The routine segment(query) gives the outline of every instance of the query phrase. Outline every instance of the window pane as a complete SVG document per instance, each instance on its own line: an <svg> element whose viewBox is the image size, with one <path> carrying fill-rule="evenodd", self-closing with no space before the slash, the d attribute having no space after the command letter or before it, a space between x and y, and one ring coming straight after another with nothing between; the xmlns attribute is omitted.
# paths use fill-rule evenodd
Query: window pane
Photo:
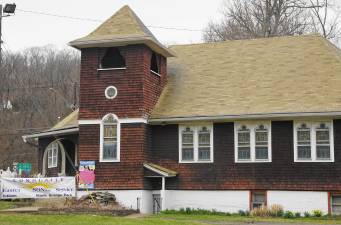
<svg viewBox="0 0 341 225"><path fill-rule="evenodd" d="M316 155L318 159L330 159L330 146L328 145L322 145L324 146L317 145L316 148Z"/></svg>
<svg viewBox="0 0 341 225"><path fill-rule="evenodd" d="M249 131L247 132L238 132L238 145L249 145L250 141L250 133Z"/></svg>
<svg viewBox="0 0 341 225"><path fill-rule="evenodd" d="M52 158L48 158L48 167L52 167Z"/></svg>
<svg viewBox="0 0 341 225"><path fill-rule="evenodd" d="M257 147L256 145L256 159L268 159L268 147Z"/></svg>
<svg viewBox="0 0 341 225"><path fill-rule="evenodd" d="M297 152L298 156L297 154L298 159L311 159L311 150L310 146L297 146Z"/></svg>
<svg viewBox="0 0 341 225"><path fill-rule="evenodd" d="M334 204L341 205L341 196L332 196L332 204Z"/></svg>
<svg viewBox="0 0 341 225"><path fill-rule="evenodd" d="M182 160L192 160L194 159L194 155L193 152L194 152L193 148L182 148Z"/></svg>
<svg viewBox="0 0 341 225"><path fill-rule="evenodd" d="M246 160L250 159L250 147L238 147L238 159L242 160Z"/></svg>
<svg viewBox="0 0 341 225"><path fill-rule="evenodd" d="M335 215L341 215L341 206L332 206L332 214Z"/></svg>
<svg viewBox="0 0 341 225"><path fill-rule="evenodd" d="M199 133L199 145L210 145L210 133Z"/></svg>
<svg viewBox="0 0 341 225"><path fill-rule="evenodd" d="M210 147L202 147L200 148L199 149L199 160L210 160Z"/></svg>
<svg viewBox="0 0 341 225"><path fill-rule="evenodd" d="M329 143L329 130L317 130L316 133L316 139L318 142L325 141Z"/></svg>
<svg viewBox="0 0 341 225"><path fill-rule="evenodd" d="M191 129L190 127L186 127L186 129L182 131L182 160L186 160L190 161L194 159L194 133Z"/></svg>
<svg viewBox="0 0 341 225"><path fill-rule="evenodd" d="M183 133L182 139L182 143L185 144L192 144L193 142L193 134L189 134L185 133L184 135Z"/></svg>
<svg viewBox="0 0 341 225"><path fill-rule="evenodd" d="M116 142L104 142L103 147L103 159L116 159L117 157L117 146Z"/></svg>
<svg viewBox="0 0 341 225"><path fill-rule="evenodd" d="M268 141L268 132L257 132L256 130L256 143L267 143Z"/></svg>
<svg viewBox="0 0 341 225"><path fill-rule="evenodd" d="M297 133L297 139L298 143L305 144L310 144L310 130L298 130Z"/></svg>
<svg viewBox="0 0 341 225"><path fill-rule="evenodd" d="M117 135L117 129L116 125L105 125L104 128L104 137L116 137Z"/></svg>
<svg viewBox="0 0 341 225"><path fill-rule="evenodd" d="M257 208L262 206L265 205L265 193L253 193L252 196L252 206L253 208Z"/></svg>

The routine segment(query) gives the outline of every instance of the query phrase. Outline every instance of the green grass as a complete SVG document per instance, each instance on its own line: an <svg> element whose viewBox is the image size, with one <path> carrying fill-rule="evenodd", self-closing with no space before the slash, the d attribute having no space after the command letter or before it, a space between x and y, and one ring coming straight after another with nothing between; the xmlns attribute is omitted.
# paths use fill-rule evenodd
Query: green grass
<svg viewBox="0 0 341 225"><path fill-rule="evenodd" d="M172 219L155 217L141 218L136 218L113 217L104 216L84 215L40 215L18 214L0 214L0 225L183 225L181 224L190 225L195 225L202 224L197 222L187 221L176 221Z"/></svg>
<svg viewBox="0 0 341 225"><path fill-rule="evenodd" d="M196 221L205 222L209 221L216 222L234 222L232 221L250 223L255 222L281 222L287 223L320 224L341 224L341 218L330 218L326 217L318 218L296 218L292 219L278 218L270 218L256 217L252 217L233 215L229 216L213 215L195 215L175 214L162 214L155 217L166 219L174 219L177 221Z"/></svg>
<svg viewBox="0 0 341 225"><path fill-rule="evenodd" d="M0 210L8 209L13 208L16 206L15 203L14 203L10 201L0 201Z"/></svg>
<svg viewBox="0 0 341 225"><path fill-rule="evenodd" d="M272 224L276 222L297 223L307 224L341 224L341 219L319 218L300 218L294 219L272 218L258 218L235 216L237 215L230 216L208 215L194 215L172 214L164 214L142 218L111 217L107 216L85 215L42 215L20 214L0 214L0 225L198 225L215 223L216 224L222 224L225 222L243 222L247 223L256 222L268 222Z"/></svg>

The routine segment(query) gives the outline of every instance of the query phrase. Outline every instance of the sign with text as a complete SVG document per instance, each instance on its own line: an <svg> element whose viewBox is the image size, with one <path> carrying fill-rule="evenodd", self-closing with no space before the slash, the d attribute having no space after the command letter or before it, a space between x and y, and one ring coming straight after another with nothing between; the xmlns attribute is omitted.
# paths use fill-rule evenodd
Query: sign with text
<svg viewBox="0 0 341 225"><path fill-rule="evenodd" d="M76 197L75 177L50 177L48 178L0 178L1 184L0 198L5 199L31 198L55 198Z"/></svg>
<svg viewBox="0 0 341 225"><path fill-rule="evenodd" d="M79 172L79 188L82 189L94 189L95 177L95 161L80 161Z"/></svg>

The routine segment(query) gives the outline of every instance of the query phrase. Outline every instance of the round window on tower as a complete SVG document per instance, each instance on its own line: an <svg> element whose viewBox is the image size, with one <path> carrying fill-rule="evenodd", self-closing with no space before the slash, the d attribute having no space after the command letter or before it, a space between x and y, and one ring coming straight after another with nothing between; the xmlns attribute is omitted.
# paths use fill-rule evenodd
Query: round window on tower
<svg viewBox="0 0 341 225"><path fill-rule="evenodd" d="M114 99L117 95L117 91L116 87L112 86L110 86L106 88L105 91L105 95L107 99Z"/></svg>

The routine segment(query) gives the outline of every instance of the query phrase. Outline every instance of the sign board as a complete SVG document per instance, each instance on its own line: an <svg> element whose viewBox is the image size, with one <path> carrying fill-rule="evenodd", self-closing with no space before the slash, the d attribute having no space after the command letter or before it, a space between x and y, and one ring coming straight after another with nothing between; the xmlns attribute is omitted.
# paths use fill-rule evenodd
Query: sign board
<svg viewBox="0 0 341 225"><path fill-rule="evenodd" d="M18 163L16 166L18 173L19 176L22 177L29 177L30 174L32 169L32 164L28 163Z"/></svg>
<svg viewBox="0 0 341 225"><path fill-rule="evenodd" d="M77 186L81 189L94 189L95 177L95 161L80 161L79 170L79 186Z"/></svg>
<svg viewBox="0 0 341 225"><path fill-rule="evenodd" d="M75 177L50 177L48 178L0 178L1 184L0 198L5 199L31 198L55 198L76 197Z"/></svg>

